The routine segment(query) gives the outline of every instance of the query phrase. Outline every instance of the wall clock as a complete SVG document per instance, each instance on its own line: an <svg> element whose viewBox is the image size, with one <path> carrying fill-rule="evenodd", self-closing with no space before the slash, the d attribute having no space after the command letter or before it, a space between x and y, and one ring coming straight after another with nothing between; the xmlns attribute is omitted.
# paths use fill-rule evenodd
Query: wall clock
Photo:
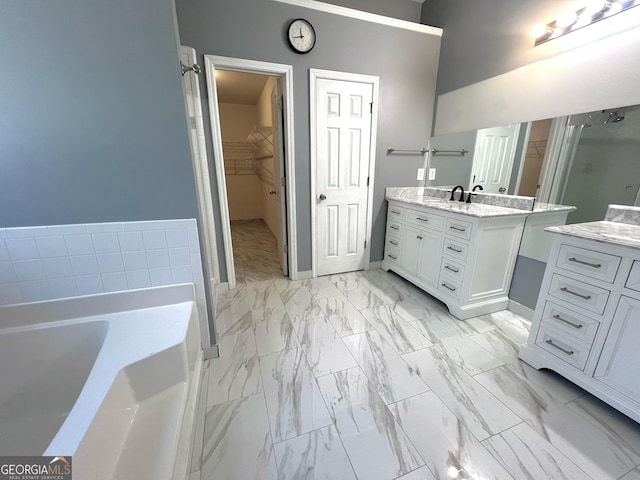
<svg viewBox="0 0 640 480"><path fill-rule="evenodd" d="M309 21L299 18L301 19L296 19L291 22L288 29L288 40L291 47L296 53L304 54L310 52L314 47L316 40L316 34L313 27Z"/></svg>

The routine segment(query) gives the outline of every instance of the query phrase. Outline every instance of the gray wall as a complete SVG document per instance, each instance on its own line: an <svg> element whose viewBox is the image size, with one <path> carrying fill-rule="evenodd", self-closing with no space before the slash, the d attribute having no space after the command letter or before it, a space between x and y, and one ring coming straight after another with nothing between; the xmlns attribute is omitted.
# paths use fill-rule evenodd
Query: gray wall
<svg viewBox="0 0 640 480"><path fill-rule="evenodd" d="M0 227L7 227L90 222L142 220L197 217L197 205L179 70L173 3L169 0L112 0L104 2L34 0L27 2L3 2L0 8L0 130Z"/></svg>
<svg viewBox="0 0 640 480"><path fill-rule="evenodd" d="M509 294L509 298L518 303L532 309L535 309L539 291L541 286L546 266L546 263L527 257L518 255Z"/></svg>
<svg viewBox="0 0 640 480"><path fill-rule="evenodd" d="M232 2L205 0L177 0L177 11L182 44L194 47L203 66L203 53L294 65L294 90L296 159L298 267L300 271L311 270L309 102L309 68L317 68L380 76L380 92L377 153L373 212L374 222L370 259L374 261L382 260L386 217L384 188L388 186L416 185L416 172L423 162L422 156L408 157L386 156L386 147L417 148L426 144L431 131L431 126L440 38L406 30L370 23L276 2L260 0L236 0ZM285 34L289 22L298 16L311 20L317 32L317 43L313 51L306 55L295 54L287 46ZM208 123L208 109L205 77L200 75L204 114ZM212 185L216 214L220 219L216 184ZM213 159L211 139L207 130L208 158ZM226 271L220 274L225 280Z"/></svg>
<svg viewBox="0 0 640 480"><path fill-rule="evenodd" d="M418 2L411 0L329 0L325 2L328 3L386 16L414 22L420 22L422 5Z"/></svg>
<svg viewBox="0 0 640 480"><path fill-rule="evenodd" d="M431 138L431 148L441 150L459 150L464 149L468 151L465 155L441 153L430 157L430 167L436 168L436 178L432 181L427 181L427 185L434 186L451 186L462 185L466 190L468 186L471 173L477 131L471 131L437 136Z"/></svg>
<svg viewBox="0 0 640 480"><path fill-rule="evenodd" d="M437 92L441 94L487 79L539 60L553 56L572 47L571 42L551 42L534 49L533 42L530 32L534 24L554 19L562 12L574 6L573 0L515 0L498 2L494 0L426 0L422 7L421 23L444 28Z"/></svg>

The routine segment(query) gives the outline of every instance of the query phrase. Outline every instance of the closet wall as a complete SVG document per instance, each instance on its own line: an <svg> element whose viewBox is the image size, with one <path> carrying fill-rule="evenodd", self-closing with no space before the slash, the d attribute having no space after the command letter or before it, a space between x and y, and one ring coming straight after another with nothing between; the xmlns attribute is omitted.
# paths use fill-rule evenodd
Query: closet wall
<svg viewBox="0 0 640 480"><path fill-rule="evenodd" d="M246 161L252 154L252 150L246 140L251 131L258 121L257 109L256 105L248 105L225 103L220 103L219 106L225 168L226 181L230 220L237 220L262 218L261 197L259 193L261 189L261 183Z"/></svg>
<svg viewBox="0 0 640 480"><path fill-rule="evenodd" d="M274 177L273 139L272 128L272 115L271 94L275 87L276 77L269 77L256 105L225 103L219 103L221 129L230 220L263 219L276 238L280 232L278 219L280 195L270 193L278 191Z"/></svg>

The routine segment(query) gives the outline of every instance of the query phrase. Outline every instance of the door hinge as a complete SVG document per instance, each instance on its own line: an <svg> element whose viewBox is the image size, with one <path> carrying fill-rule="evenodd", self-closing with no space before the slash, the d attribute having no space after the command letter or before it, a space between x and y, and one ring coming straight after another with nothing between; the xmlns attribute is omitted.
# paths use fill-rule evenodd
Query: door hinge
<svg viewBox="0 0 640 480"><path fill-rule="evenodd" d="M288 253L288 246L289 245L285 244L283 246L283 251L285 254Z"/></svg>
<svg viewBox="0 0 640 480"><path fill-rule="evenodd" d="M286 179L283 175L283 177L281 177L281 186L284 187L286 186Z"/></svg>
<svg viewBox="0 0 640 480"><path fill-rule="evenodd" d="M367 188L370 184L370 177L367 177L366 187L367 185Z"/></svg>
<svg viewBox="0 0 640 480"><path fill-rule="evenodd" d="M190 124L190 128L195 130L197 128L196 119L195 117L189 117Z"/></svg>
<svg viewBox="0 0 640 480"><path fill-rule="evenodd" d="M373 102L370 102L370 113L373 113Z"/></svg>
<svg viewBox="0 0 640 480"><path fill-rule="evenodd" d="M367 247L367 242L365 239L364 246L365 250Z"/></svg>
<svg viewBox="0 0 640 480"><path fill-rule="evenodd" d="M278 108L281 110L283 110L283 99L281 96L278 100Z"/></svg>

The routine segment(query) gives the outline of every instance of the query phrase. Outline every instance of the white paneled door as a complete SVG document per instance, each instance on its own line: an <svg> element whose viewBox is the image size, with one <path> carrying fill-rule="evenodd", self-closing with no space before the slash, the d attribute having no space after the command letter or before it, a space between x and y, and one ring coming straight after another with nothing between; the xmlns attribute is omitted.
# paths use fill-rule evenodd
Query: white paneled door
<svg viewBox="0 0 640 480"><path fill-rule="evenodd" d="M368 215L370 162L374 92L374 83L317 78L315 85L315 197L316 207L315 224L317 275L323 275L364 269L366 265L366 257L369 251L366 244Z"/></svg>
<svg viewBox="0 0 640 480"><path fill-rule="evenodd" d="M507 193L514 159L519 129L519 124L503 126L478 130L474 151L474 156L469 189L478 184L482 185L485 193Z"/></svg>

